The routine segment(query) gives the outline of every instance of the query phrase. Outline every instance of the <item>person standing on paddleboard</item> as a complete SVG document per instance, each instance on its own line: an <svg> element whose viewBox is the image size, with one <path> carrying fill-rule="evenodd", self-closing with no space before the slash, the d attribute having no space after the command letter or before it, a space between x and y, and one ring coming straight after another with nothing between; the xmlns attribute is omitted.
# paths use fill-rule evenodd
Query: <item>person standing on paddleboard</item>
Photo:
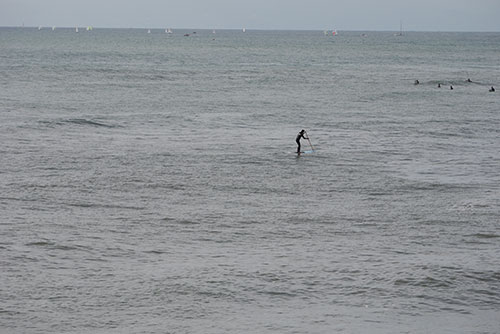
<svg viewBox="0 0 500 334"><path fill-rule="evenodd" d="M305 131L303 128L299 133L296 138L296 142L298 146L297 149L297 153L300 154L301 144L300 145L300 140L301 138L305 139L309 139L309 138L304 136Z"/></svg>

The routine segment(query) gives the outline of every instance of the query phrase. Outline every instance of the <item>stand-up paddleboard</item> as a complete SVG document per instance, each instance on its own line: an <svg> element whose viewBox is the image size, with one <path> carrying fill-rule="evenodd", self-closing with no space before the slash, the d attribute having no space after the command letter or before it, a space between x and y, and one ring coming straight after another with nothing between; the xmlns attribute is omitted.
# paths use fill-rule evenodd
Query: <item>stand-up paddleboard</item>
<svg viewBox="0 0 500 334"><path fill-rule="evenodd" d="M302 154L310 154L316 152L313 150L306 150L308 151L294 152L294 153L299 155Z"/></svg>

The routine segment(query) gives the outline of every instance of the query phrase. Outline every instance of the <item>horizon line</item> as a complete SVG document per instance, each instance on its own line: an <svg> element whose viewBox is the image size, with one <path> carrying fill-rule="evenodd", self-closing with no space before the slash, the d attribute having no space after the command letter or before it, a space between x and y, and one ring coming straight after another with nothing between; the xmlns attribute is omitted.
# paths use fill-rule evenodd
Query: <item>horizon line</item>
<svg viewBox="0 0 500 334"><path fill-rule="evenodd" d="M0 26L0 28L22 28L31 29L29 28L38 29L39 27L46 28L51 28L53 27L61 29L68 29L92 27L92 29L108 29L139 30L143 29L146 30L150 29L159 30L171 29L176 30L241 30L245 28L246 32L253 31L317 31L321 32L326 31L363 32L398 32L401 30L378 30L356 29L286 29L284 28L280 29L276 28L272 29L266 28L247 28L243 27L239 28L191 28L157 27L104 27L88 25L62 26L45 25L33 26ZM499 33L500 31L476 30L405 30L402 32L407 33L432 32L439 33L443 32L450 33Z"/></svg>

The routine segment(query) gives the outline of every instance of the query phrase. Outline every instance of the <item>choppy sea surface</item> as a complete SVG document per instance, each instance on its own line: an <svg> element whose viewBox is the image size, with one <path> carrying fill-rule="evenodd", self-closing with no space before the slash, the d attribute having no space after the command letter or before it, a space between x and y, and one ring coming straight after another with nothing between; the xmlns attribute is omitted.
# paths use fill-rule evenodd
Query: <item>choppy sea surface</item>
<svg viewBox="0 0 500 334"><path fill-rule="evenodd" d="M325 36L322 31L179 31L169 34L159 30L129 29L97 29L75 33L74 29L0 28L0 333L500 333L500 92L488 92L491 86L500 88L500 33L441 33L341 32L336 36ZM296 156L295 137L302 128L307 131L316 152Z"/></svg>

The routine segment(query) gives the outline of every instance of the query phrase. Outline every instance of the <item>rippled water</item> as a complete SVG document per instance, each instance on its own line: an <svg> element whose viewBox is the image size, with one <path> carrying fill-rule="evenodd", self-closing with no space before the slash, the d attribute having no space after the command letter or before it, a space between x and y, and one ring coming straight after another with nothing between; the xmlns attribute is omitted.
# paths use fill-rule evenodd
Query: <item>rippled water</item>
<svg viewBox="0 0 500 334"><path fill-rule="evenodd" d="M337 37L324 36L322 32L220 31L175 32L170 36L159 31L98 29L77 34L71 29L42 30L1 28L0 33L0 272L0 330L9 333L500 333L500 106L498 92L488 93L490 86L499 86L500 33L408 33L400 38L388 33L341 32ZM301 128L306 129L317 152L295 156L295 136Z"/></svg>

